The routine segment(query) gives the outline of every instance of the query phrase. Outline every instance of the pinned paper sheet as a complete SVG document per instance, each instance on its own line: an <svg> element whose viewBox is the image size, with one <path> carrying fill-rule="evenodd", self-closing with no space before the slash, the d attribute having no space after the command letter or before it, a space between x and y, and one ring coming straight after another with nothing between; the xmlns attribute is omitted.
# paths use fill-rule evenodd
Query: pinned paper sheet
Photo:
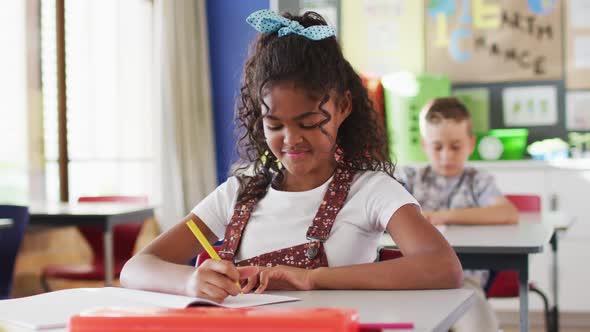
<svg viewBox="0 0 590 332"><path fill-rule="evenodd" d="M565 30L566 62L566 73L565 78L567 89L590 89L590 80L588 80L590 74L590 1L586 0L566 0L567 16L565 19Z"/></svg>
<svg viewBox="0 0 590 332"><path fill-rule="evenodd" d="M590 92L575 91L577 92L568 92L566 96L566 130L590 130Z"/></svg>
<svg viewBox="0 0 590 332"><path fill-rule="evenodd" d="M588 19L590 16L590 1L586 0L570 0L568 4L569 10L569 22L572 28L577 29L586 29L590 28L590 20Z"/></svg>
<svg viewBox="0 0 590 332"><path fill-rule="evenodd" d="M406 4L404 2L407 0L363 0L362 4L365 14L369 17L374 17L383 16L392 18L396 18L402 16L405 11Z"/></svg>
<svg viewBox="0 0 590 332"><path fill-rule="evenodd" d="M590 69L590 36L576 36L573 41L574 45L574 65L576 69Z"/></svg>
<svg viewBox="0 0 590 332"><path fill-rule="evenodd" d="M404 70L419 73L424 71L424 31L423 2L414 0L357 0L353 1L340 1L341 5L340 15L342 32L340 38L344 54L347 59L358 72L374 74L380 76L393 72Z"/></svg>
<svg viewBox="0 0 590 332"><path fill-rule="evenodd" d="M513 87L504 89L502 93L502 98L504 121L504 125L508 127L521 126L537 126L554 125L558 123L557 104L557 88L554 86L531 86L529 87Z"/></svg>

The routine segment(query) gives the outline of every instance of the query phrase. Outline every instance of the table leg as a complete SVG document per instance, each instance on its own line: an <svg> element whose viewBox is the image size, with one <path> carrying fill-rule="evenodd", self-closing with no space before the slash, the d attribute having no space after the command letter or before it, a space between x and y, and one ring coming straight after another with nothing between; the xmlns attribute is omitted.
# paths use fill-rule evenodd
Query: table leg
<svg viewBox="0 0 590 332"><path fill-rule="evenodd" d="M12 227L12 226L14 222L12 219L6 218L0 218L0 229L3 228L8 228Z"/></svg>
<svg viewBox="0 0 590 332"><path fill-rule="evenodd" d="M558 239L559 231L555 231L552 236L550 243L552 248L552 273L551 277L553 298L553 307L550 314L552 319L551 320L551 331L555 332L559 332L559 321L558 298L558 280L559 276L558 253Z"/></svg>
<svg viewBox="0 0 590 332"><path fill-rule="evenodd" d="M528 332L529 330L528 312L529 310L528 306L529 302L528 291L528 284L529 280L528 275L528 255L519 269L519 295L520 305L519 309L520 313L520 332Z"/></svg>
<svg viewBox="0 0 590 332"><path fill-rule="evenodd" d="M105 266L105 286L112 286L114 277L114 257L112 227L108 223L105 227L103 235L104 252Z"/></svg>

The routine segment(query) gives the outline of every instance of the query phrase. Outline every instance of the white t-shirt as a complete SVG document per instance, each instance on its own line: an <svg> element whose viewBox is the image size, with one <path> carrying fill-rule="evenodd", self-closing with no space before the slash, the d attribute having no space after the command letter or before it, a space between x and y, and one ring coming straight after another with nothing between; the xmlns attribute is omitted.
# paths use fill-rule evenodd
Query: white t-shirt
<svg viewBox="0 0 590 332"><path fill-rule="evenodd" d="M337 216L325 245L329 266L340 266L372 262L376 259L376 250L380 239L391 217L397 209L406 204L419 204L395 179L383 172L366 171L356 174L344 205ZM308 242L306 235L331 180L331 178L323 184L311 190L302 192L292 192L280 191L270 187L266 195L256 205L242 235L236 258L239 261L280 249ZM191 211L202 220L219 239L224 237L226 227L231 219L236 201L239 184L237 177L231 177L195 207Z"/></svg>

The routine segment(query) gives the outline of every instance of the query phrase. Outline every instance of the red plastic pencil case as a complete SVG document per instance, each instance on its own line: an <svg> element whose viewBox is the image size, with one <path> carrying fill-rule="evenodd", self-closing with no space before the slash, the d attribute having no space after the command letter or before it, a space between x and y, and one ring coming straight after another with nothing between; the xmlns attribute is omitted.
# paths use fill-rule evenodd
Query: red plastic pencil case
<svg viewBox="0 0 590 332"><path fill-rule="evenodd" d="M112 308L98 309L72 316L69 323L69 332L137 332L141 331L158 332L172 332L205 331L209 332L242 331L246 332L273 331L352 332L359 331L358 313L354 310L348 309L322 308L252 308L232 309L212 307L193 307L185 309L144 309Z"/></svg>

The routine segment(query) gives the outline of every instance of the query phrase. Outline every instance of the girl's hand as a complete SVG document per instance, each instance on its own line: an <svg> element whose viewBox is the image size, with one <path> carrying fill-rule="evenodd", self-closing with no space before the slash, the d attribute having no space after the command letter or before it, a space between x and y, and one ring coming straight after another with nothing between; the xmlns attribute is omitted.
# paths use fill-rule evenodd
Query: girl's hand
<svg viewBox="0 0 590 332"><path fill-rule="evenodd" d="M258 267L245 267L237 268L230 262L222 260L218 260L208 259L195 269L186 282L185 293L189 296L207 299L220 303L229 295L233 296L238 295L241 291L237 284L238 280L247 278L253 275L257 275L258 271Z"/></svg>
<svg viewBox="0 0 590 332"><path fill-rule="evenodd" d="M256 288L255 294L259 294L263 292L267 289L272 290L312 290L314 287L314 283L312 275L313 270L298 268L287 266L276 266L271 268L263 267L257 267L260 272L249 277L246 284L243 288L243 292L248 293Z"/></svg>

